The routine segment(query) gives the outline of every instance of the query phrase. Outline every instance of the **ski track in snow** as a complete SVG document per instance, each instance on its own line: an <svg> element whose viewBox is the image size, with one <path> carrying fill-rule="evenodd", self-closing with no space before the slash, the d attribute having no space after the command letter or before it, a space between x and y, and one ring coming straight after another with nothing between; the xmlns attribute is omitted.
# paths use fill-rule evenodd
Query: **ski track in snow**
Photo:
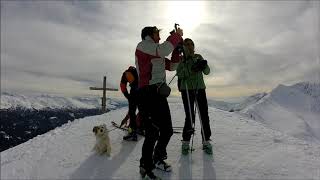
<svg viewBox="0 0 320 180"><path fill-rule="evenodd" d="M223 111L209 107L209 114L212 132L213 156L209 156L202 151L201 134L199 120L196 118L196 132L193 145L196 150L187 156L181 155L181 133L173 135L167 148L168 154L168 162L172 164L173 170L170 174L155 169L154 173L164 179L320 179L320 144L301 140L266 127L262 124L239 114ZM140 135L138 142L128 142L121 140L125 132L118 129L112 130L109 134L112 144L112 152L111 157L96 155L92 150L95 143L95 138L91 129L96 125L106 123L110 131L113 127L111 121L120 122L127 112L127 107L122 109L114 110L102 115L78 119L53 130L43 135L38 136L22 144L1 153L1 179L140 179L138 170L142 144L144 139ZM184 112L182 103L169 103L174 126L184 126Z"/></svg>

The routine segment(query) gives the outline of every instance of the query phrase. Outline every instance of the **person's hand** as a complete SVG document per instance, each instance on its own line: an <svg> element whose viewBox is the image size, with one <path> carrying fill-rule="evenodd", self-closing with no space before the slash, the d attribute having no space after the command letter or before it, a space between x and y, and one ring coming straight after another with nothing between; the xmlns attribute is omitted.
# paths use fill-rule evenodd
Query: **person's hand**
<svg viewBox="0 0 320 180"><path fill-rule="evenodd" d="M204 69L207 65L207 60L202 60L199 62L201 67Z"/></svg>
<svg viewBox="0 0 320 180"><path fill-rule="evenodd" d="M122 93L124 94L124 95L127 99L128 101L130 97L130 94L127 92Z"/></svg>
<svg viewBox="0 0 320 180"><path fill-rule="evenodd" d="M183 36L183 30L179 28L177 28L176 33L177 33L182 36Z"/></svg>
<svg viewBox="0 0 320 180"><path fill-rule="evenodd" d="M206 68L207 64L207 60L201 60L199 63L199 67L200 71L202 71Z"/></svg>
<svg viewBox="0 0 320 180"><path fill-rule="evenodd" d="M207 60L201 60L197 62L192 66L191 70L194 72L197 72L202 71L206 68L207 64Z"/></svg>
<svg viewBox="0 0 320 180"><path fill-rule="evenodd" d="M183 44L181 43L179 43L174 50L175 51L179 52L180 54L183 50Z"/></svg>

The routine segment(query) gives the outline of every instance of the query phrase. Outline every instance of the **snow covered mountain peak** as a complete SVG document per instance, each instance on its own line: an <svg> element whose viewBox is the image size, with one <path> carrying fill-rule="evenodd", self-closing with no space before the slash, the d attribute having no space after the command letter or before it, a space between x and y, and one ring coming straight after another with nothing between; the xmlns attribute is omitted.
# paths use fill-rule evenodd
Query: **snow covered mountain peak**
<svg viewBox="0 0 320 180"><path fill-rule="evenodd" d="M316 98L320 98L320 83L303 82L299 83L298 83L292 86L294 88L298 90L299 90L305 94L310 95L312 97Z"/></svg>
<svg viewBox="0 0 320 180"><path fill-rule="evenodd" d="M292 108L296 111L312 112L319 113L320 113L320 84L316 83L305 82L301 82L291 86L280 85L271 92L271 95L273 99L274 100L281 105L285 107Z"/></svg>
<svg viewBox="0 0 320 180"><path fill-rule="evenodd" d="M275 88L271 93L260 101L255 104L246 107L242 112L248 115L252 118L260 122L261 122L267 126L280 131L305 140L314 140L319 141L320 139L320 92L320 85L315 83L303 82L290 86L280 85Z"/></svg>

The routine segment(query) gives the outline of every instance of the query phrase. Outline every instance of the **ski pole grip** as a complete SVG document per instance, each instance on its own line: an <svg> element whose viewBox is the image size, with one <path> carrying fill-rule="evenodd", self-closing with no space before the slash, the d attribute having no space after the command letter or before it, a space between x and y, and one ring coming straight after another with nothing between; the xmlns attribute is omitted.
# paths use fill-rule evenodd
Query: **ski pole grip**
<svg viewBox="0 0 320 180"><path fill-rule="evenodd" d="M175 23L174 28L175 26L175 31L177 31L179 24Z"/></svg>
<svg viewBox="0 0 320 180"><path fill-rule="evenodd" d="M179 24L175 23L174 27L175 29L170 32L171 36L174 32L177 32L177 27L178 29Z"/></svg>

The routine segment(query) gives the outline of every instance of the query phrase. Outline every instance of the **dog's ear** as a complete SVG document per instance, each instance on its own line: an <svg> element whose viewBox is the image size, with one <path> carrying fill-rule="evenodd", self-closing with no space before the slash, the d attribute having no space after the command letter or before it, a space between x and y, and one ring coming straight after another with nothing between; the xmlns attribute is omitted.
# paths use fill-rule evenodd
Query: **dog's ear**
<svg viewBox="0 0 320 180"><path fill-rule="evenodd" d="M93 132L96 134L98 130L99 127L95 126L93 129Z"/></svg>

